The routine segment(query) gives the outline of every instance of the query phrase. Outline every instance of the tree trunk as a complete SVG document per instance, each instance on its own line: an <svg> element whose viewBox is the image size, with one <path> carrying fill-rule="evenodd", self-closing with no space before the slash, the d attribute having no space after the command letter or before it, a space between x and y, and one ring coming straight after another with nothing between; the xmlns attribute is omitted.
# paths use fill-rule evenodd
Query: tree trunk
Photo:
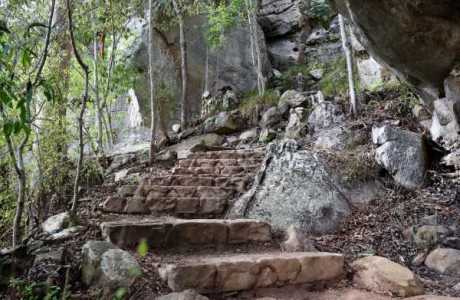
<svg viewBox="0 0 460 300"><path fill-rule="evenodd" d="M354 83L353 64L353 59L351 45L347 33L343 16L339 14L339 20L341 36L343 49L345 54L347 66L347 70L349 86L350 106L350 110L355 117L358 113L358 109L359 109L357 101Z"/></svg>
<svg viewBox="0 0 460 300"><path fill-rule="evenodd" d="M66 0L67 6L69 26L69 30L73 51L79 65L84 72L85 80L85 88L83 96L82 96L80 112L78 117L79 139L79 156L78 160L76 173L73 190L72 204L70 212L74 216L76 213L78 199L79 187L82 165L83 167L84 153L84 142L83 138L84 120L84 116L86 109L87 102L89 97L89 71L88 67L84 62L81 57L78 51L75 40L73 29L72 10L70 0Z"/></svg>
<svg viewBox="0 0 460 300"><path fill-rule="evenodd" d="M181 104L182 108L181 113L181 125L182 129L187 128L189 124L190 114L190 109L188 101L188 76L187 71L188 67L187 54L187 47L185 35L184 20L183 12L182 7L180 0L173 0L174 9L178 18L179 28L180 49L181 55L181 75L182 85Z"/></svg>
<svg viewBox="0 0 460 300"><path fill-rule="evenodd" d="M103 112L101 108L99 93L99 84L98 71L99 53L98 49L99 41L99 37L96 29L94 33L93 50L93 80L96 111L97 133L97 152L99 153L103 152L103 129L102 116ZM92 17L93 21L94 28L96 24L97 15L96 17L96 12L94 12ZM98 5L98 1L96 1L96 8Z"/></svg>
<svg viewBox="0 0 460 300"><path fill-rule="evenodd" d="M156 135L157 127L156 129L157 119L157 104L155 100L155 86L153 70L154 67L153 62L153 51L154 29L154 23L153 0L149 0L149 43L148 47L149 65L149 83L150 95L151 117L151 130L150 153L150 160L153 164L157 150L156 145Z"/></svg>
<svg viewBox="0 0 460 300"><path fill-rule="evenodd" d="M266 80L263 74L263 66L262 55L260 45L258 38L258 30L257 13L260 8L260 0L255 0L255 5L253 0L247 0L248 15L249 21L250 33L251 43L255 52L255 56L256 62L255 66L257 77L258 94L261 95L265 94L266 86Z"/></svg>

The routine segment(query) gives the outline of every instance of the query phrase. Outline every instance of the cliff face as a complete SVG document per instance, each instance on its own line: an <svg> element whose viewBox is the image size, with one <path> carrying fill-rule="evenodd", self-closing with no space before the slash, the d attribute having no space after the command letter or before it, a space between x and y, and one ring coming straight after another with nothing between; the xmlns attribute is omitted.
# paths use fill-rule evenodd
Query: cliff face
<svg viewBox="0 0 460 300"><path fill-rule="evenodd" d="M237 93L244 93L257 89L257 76L253 61L250 35L248 26L239 26L229 31L222 46L216 49L207 48L206 33L206 18L202 16L194 16L186 19L186 35L188 55L189 98L193 114L198 115L200 110L201 98L206 88L213 96L221 90L230 89ZM154 62L157 82L162 82L167 85L169 91L173 91L176 101L174 105L176 112L180 111L179 99L181 90L180 71L180 55L178 30L172 30L161 34L155 34L154 47ZM141 111L144 115L145 123L148 124L149 115L148 84L148 59L147 46L148 36L147 28L145 28L142 41L134 56L134 61L140 72L135 88L141 104ZM265 76L269 77L271 73L271 66L267 53L264 35L259 27L258 42L261 49ZM173 113L172 119L176 118Z"/></svg>
<svg viewBox="0 0 460 300"><path fill-rule="evenodd" d="M353 23L354 30L364 46L375 59L391 68L397 73L418 88L424 99L429 103L436 99L444 96L444 83L458 63L460 56L460 2L453 0L365 0L335 0L338 10Z"/></svg>

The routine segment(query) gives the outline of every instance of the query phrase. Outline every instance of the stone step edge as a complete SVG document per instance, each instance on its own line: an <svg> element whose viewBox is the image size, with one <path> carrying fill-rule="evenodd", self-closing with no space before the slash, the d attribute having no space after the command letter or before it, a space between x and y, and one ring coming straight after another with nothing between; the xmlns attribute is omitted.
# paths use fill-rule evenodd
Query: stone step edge
<svg viewBox="0 0 460 300"><path fill-rule="evenodd" d="M252 243L263 243L272 241L272 230L270 224L263 221L252 219L183 219L177 218L166 217L162 218L150 219L149 218L138 220L132 219L104 222L100 224L102 236L108 241L121 247L131 248L136 247L144 239L152 249L171 248L179 246L218 245Z"/></svg>
<svg viewBox="0 0 460 300"><path fill-rule="evenodd" d="M182 291L188 289L194 289L202 293L213 293L249 290L259 288L278 287L286 285L290 285L329 281L339 278L344 275L344 256L340 254L319 252L295 252L293 253L257 254L249 254L212 257L194 258L186 259L176 264L168 264L160 265L159 270L160 277L164 280L173 291Z"/></svg>

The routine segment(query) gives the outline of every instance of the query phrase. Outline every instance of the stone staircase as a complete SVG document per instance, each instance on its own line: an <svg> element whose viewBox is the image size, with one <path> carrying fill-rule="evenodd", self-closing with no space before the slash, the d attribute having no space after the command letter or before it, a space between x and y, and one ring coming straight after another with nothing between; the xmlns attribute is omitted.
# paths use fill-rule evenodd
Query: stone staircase
<svg viewBox="0 0 460 300"><path fill-rule="evenodd" d="M247 190L260 166L264 155L262 151L229 150L220 151L193 153L186 159L178 160L170 175L159 177L155 176L144 178L136 190L131 189L132 194L125 192L131 190L120 186L118 196L111 196L102 205L103 211L115 213L165 215L193 218L213 217L222 216L226 209L236 198Z"/></svg>
<svg viewBox="0 0 460 300"><path fill-rule="evenodd" d="M153 176L143 179L138 187L120 187L118 197L108 197L103 206L105 211L130 214L119 220L102 223L100 227L104 238L121 248L135 251L140 243L146 242L149 250L161 259L156 271L172 292L176 292L190 289L194 289L202 293L219 293L234 292L269 287L278 287L336 280L344 274L344 257L339 254L312 252L301 252L289 253L281 252L279 246L273 238L271 225L263 221L247 219L221 219L236 198L249 189L257 171L260 167L264 156L263 152L254 151L232 150L194 153L187 158L177 162L171 173L163 177ZM141 216L133 214L145 214Z"/></svg>

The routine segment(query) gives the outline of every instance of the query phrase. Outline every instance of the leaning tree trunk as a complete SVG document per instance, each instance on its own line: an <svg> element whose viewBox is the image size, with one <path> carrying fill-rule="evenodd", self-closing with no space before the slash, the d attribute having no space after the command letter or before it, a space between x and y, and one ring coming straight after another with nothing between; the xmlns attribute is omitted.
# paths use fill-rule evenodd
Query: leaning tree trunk
<svg viewBox="0 0 460 300"><path fill-rule="evenodd" d="M347 33L343 16L339 14L339 20L342 44L346 58L349 87L350 104L351 104L350 108L351 113L356 116L358 113L358 105L356 97L355 87L354 83L353 64L353 59L351 45Z"/></svg>
<svg viewBox="0 0 460 300"><path fill-rule="evenodd" d="M173 0L174 8L178 19L179 27L180 42L181 62L181 75L182 85L181 104L182 108L181 113L181 125L182 129L188 128L189 123L190 113L190 109L188 101L188 78L187 69L188 65L186 37L185 39L184 17L183 15L182 6L179 0Z"/></svg>

